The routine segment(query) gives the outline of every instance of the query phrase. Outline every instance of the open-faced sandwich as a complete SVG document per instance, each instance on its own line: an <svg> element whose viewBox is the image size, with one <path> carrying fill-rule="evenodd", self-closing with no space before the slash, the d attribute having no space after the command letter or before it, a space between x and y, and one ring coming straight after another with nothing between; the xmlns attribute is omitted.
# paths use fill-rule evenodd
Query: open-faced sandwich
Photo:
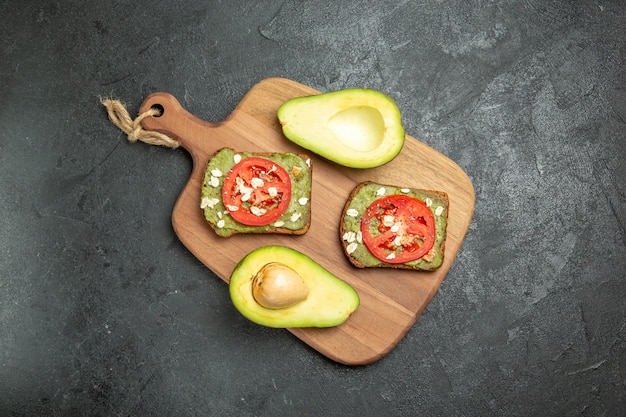
<svg viewBox="0 0 626 417"><path fill-rule="evenodd" d="M422 190L379 184L372 182L364 182L357 185L350 195L344 207L340 225L340 236L344 252L352 264L357 268L383 267L430 271L437 269L443 263L448 209L448 197L446 193L439 191Z"/></svg>
<svg viewBox="0 0 626 417"><path fill-rule="evenodd" d="M308 156L289 153L265 153L237 152L229 148L223 148L215 153L210 159L207 165L202 185L200 206L208 223L219 236L227 237L237 233L270 233L302 235L309 229L311 217L311 164Z"/></svg>

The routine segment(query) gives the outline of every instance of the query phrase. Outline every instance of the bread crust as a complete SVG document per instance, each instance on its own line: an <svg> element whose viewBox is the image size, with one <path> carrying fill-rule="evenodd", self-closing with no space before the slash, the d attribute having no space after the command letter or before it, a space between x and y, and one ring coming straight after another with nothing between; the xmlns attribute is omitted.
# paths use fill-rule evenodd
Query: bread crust
<svg viewBox="0 0 626 417"><path fill-rule="evenodd" d="M400 188L396 185L382 184L371 181L365 181L358 184L350 193L344 205L342 212L339 230L339 236L344 253L349 261L354 267L363 269L366 268L383 268L428 271L436 270L440 265L434 268L427 269L416 265L402 264L395 264L384 262L379 260L375 265L366 265L354 256L348 250L349 242L344 237L349 230L344 220L353 200L362 188L371 184L375 184L384 187ZM442 215L447 225L448 215L449 199L447 193L439 190L413 189L434 196L444 202L446 207ZM445 257L445 235L443 240L439 247L438 251ZM369 204L375 200L373 200L368 203Z"/></svg>

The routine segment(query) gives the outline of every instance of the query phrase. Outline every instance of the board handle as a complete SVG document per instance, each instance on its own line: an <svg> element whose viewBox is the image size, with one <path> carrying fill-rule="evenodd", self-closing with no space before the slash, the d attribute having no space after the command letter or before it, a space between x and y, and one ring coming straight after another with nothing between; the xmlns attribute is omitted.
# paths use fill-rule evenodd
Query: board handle
<svg viewBox="0 0 626 417"><path fill-rule="evenodd" d="M156 108L160 111L160 115L144 118L141 122L143 128L148 131L155 131L167 135L193 154L197 149L198 145L194 139L197 137L197 133L204 129L217 127L217 125L201 119L193 115L183 108L177 99L170 94L163 92L157 92L149 95L140 106L139 113L142 114L152 108Z"/></svg>

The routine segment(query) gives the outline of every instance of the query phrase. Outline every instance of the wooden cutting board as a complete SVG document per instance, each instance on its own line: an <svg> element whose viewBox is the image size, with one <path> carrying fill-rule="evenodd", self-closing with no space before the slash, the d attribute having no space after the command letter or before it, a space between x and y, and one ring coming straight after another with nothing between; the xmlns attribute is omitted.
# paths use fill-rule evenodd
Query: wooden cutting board
<svg viewBox="0 0 626 417"><path fill-rule="evenodd" d="M315 94L320 92L288 79L270 78L255 85L226 119L218 123L209 123L194 116L185 110L173 96L162 92L152 94L141 104L140 113L154 106L162 107L162 116L146 118L142 124L145 129L161 132L177 140L191 154L193 161L192 173L173 210L172 221L175 232L186 247L211 270L227 283L236 264L253 249L268 245L281 245L295 249L309 256L356 289L361 299L360 308L343 324L333 328L307 328L287 329L294 335L330 359L348 365L361 365L374 362L389 352L409 330L436 292L453 262L468 229L474 208L474 191L471 181L460 167L447 157L407 135L403 150L393 161L381 167L363 170L342 167L306 151L311 156L313 169L312 202L312 222L309 231L303 236L269 235L237 235L227 238L217 237L207 224L200 208L201 184L207 162L212 154L222 147L230 147L239 151L270 151L303 153L303 149L292 143L283 136L276 114L278 107L290 98ZM440 190L448 192L450 203L444 264L436 272L421 272L384 269L357 269L351 266L342 251L338 229L342 210L347 197L356 184L366 180L407 187Z"/></svg>

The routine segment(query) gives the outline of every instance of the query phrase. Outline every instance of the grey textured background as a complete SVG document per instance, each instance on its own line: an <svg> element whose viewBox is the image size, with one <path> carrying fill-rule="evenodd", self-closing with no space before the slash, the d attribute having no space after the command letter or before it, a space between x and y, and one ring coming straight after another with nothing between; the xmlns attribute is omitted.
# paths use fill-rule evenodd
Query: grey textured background
<svg viewBox="0 0 626 417"><path fill-rule="evenodd" d="M328 1L314 2L292 1L12 1L0 3L0 416L89 415L236 416L626 416L626 46L626 6L624 1ZM190 112L209 121L222 121L256 82L272 76L286 77L324 91L366 86L387 92L401 107L407 132L455 160L470 175L476 189L476 210L470 230L451 271L430 305L396 348L380 361L365 367L344 367L328 360L284 331L262 328L244 320L229 303L226 286L179 243L169 223L173 205L192 169L187 152L129 143L109 121L98 99L104 95L122 99L134 115L146 95L159 90L174 94Z"/></svg>

